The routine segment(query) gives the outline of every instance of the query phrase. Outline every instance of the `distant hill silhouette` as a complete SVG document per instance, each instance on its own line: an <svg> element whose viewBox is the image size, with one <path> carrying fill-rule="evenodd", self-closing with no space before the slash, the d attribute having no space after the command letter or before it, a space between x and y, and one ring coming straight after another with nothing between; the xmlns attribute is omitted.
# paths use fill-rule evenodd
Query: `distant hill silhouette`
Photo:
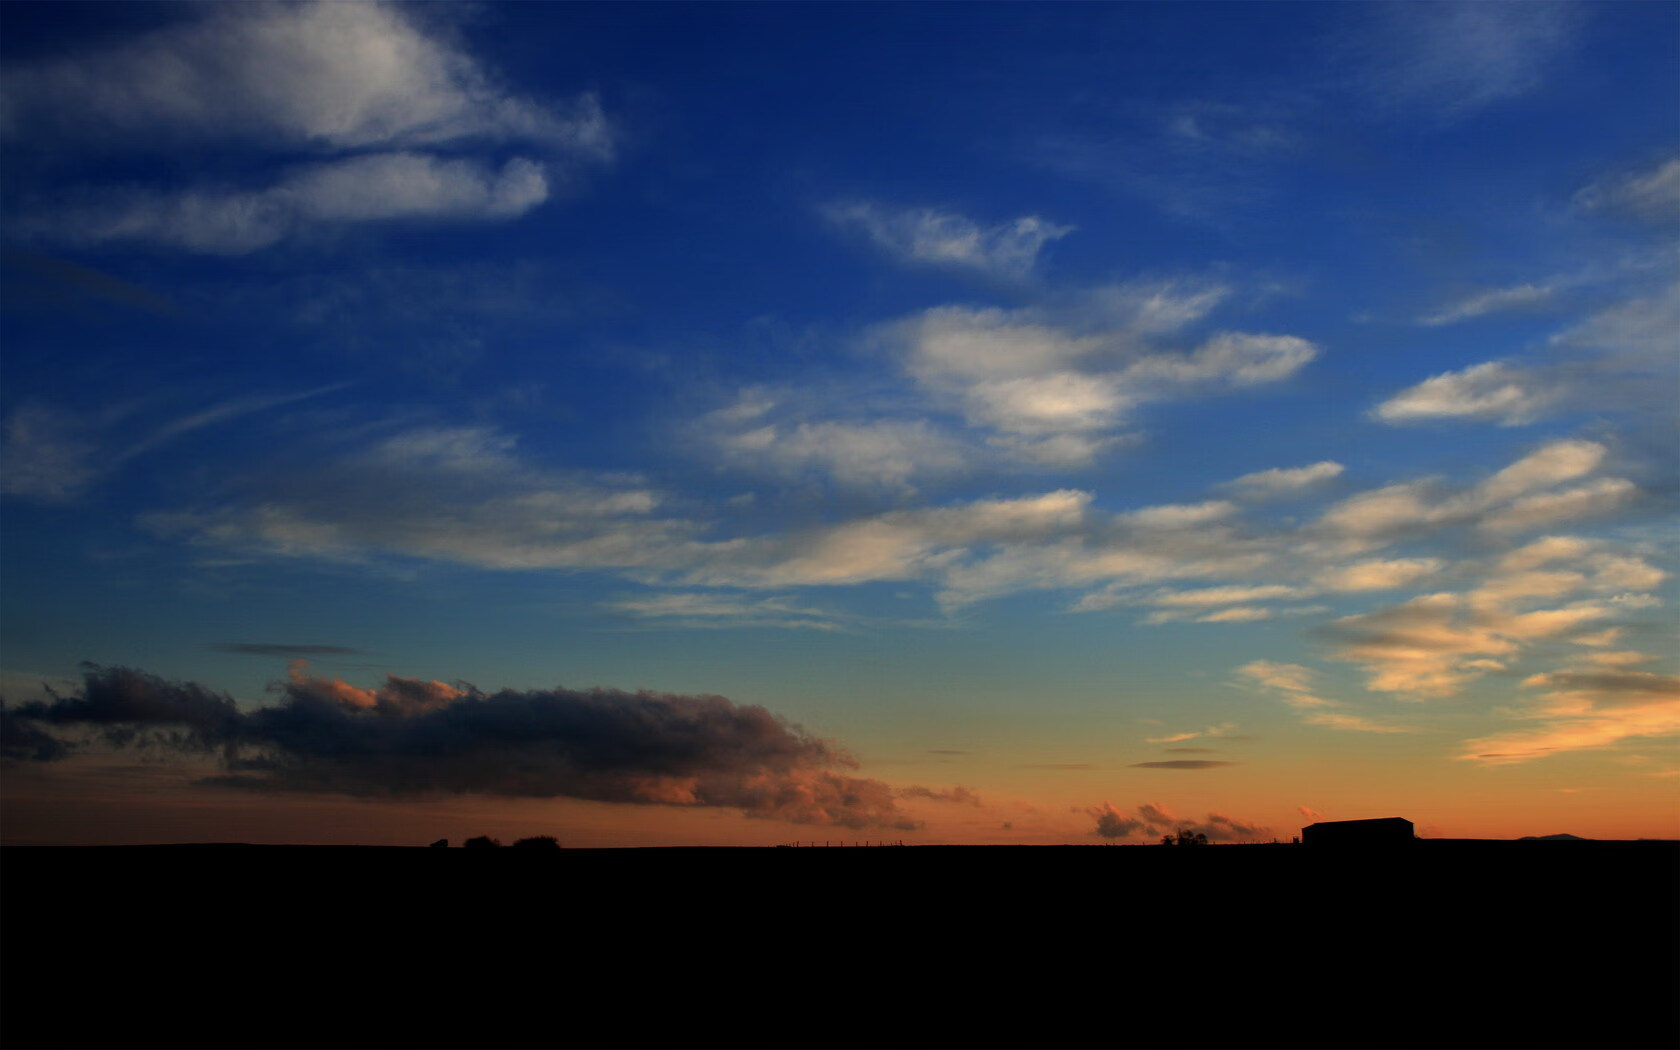
<svg viewBox="0 0 1680 1050"><path fill-rule="evenodd" d="M1564 833L1539 836L1524 836L1518 841L1592 841L1592 840L1571 834Z"/></svg>

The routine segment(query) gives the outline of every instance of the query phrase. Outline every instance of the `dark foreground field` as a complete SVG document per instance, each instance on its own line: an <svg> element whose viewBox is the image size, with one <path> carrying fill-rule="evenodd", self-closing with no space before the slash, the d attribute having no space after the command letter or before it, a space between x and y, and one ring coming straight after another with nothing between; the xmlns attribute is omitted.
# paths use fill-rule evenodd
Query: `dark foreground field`
<svg viewBox="0 0 1680 1050"><path fill-rule="evenodd" d="M0 1043L6 1047L713 1046L1229 1046L1672 1047L1680 1043L1680 844L1430 842L1372 853L1289 846L1157 847L935 847L823 849L498 850L203 846L4 850L0 855L4 908Z"/></svg>

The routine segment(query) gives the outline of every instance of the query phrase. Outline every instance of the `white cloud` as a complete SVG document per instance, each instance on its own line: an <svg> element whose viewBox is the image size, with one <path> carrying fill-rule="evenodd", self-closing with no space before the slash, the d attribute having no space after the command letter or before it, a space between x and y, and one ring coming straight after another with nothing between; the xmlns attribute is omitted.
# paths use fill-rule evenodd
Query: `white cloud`
<svg viewBox="0 0 1680 1050"><path fill-rule="evenodd" d="M930 208L897 209L866 201L828 205L823 212L829 220L841 228L860 231L877 246L902 262L969 269L1008 279L1023 279L1030 275L1045 244L1069 234L1076 228L1056 224L1034 215L986 227L962 216Z"/></svg>
<svg viewBox="0 0 1680 1050"><path fill-rule="evenodd" d="M1094 300L1064 311L937 308L888 328L885 335L899 348L906 370L932 397L962 413L971 425L993 431L1003 447L1028 450L1027 456L1042 462L1078 464L1100 451L1143 403L1203 396L1287 379L1317 355L1317 347L1297 337L1228 332L1217 334L1190 352L1153 349L1148 329L1174 327L1198 316L1221 297L1206 289L1190 289L1177 296L1169 286L1108 289Z"/></svg>
<svg viewBox="0 0 1680 1050"><path fill-rule="evenodd" d="M1578 192L1575 198L1577 204L1586 209L1620 212L1665 225L1671 225L1680 220L1680 157L1665 161L1651 170L1620 174L1596 181Z"/></svg>
<svg viewBox="0 0 1680 1050"><path fill-rule="evenodd" d="M257 152L285 173L267 184L99 185L60 187L10 224L21 236L74 243L140 242L217 255L253 252L322 226L400 219L487 221L515 218L541 203L580 165L611 159L613 132L592 94L547 105L509 95L466 53L426 27L424 8L392 3L211 4L193 10L199 17L96 52L18 65L6 71L0 93L0 134L82 152L167 153L191 159L194 148L229 156ZM527 156L489 152L511 145Z"/></svg>
<svg viewBox="0 0 1680 1050"><path fill-rule="evenodd" d="M1515 532L1606 513L1638 495L1637 486L1622 478L1600 478L1563 491L1543 491L1569 481L1579 480L1596 471L1609 452L1602 444L1576 439L1564 439L1548 443L1466 491L1453 495L1441 495L1432 484L1417 481L1397 483L1353 496L1329 507L1319 519L1319 529L1340 537L1346 549L1357 550L1443 527L1473 522L1490 532Z"/></svg>
<svg viewBox="0 0 1680 1050"><path fill-rule="evenodd" d="M1545 389L1534 374L1494 361L1431 377L1383 402L1373 410L1374 417L1391 424L1436 419L1484 420L1512 426L1530 422L1554 401L1554 392Z"/></svg>
<svg viewBox="0 0 1680 1050"><path fill-rule="evenodd" d="M572 153L606 156L612 136L595 100L589 95L562 105L543 105L504 93L472 57L426 29L419 9L391 3L214 4L192 10L200 17L95 52L11 66L0 80L0 134L79 139L85 145L166 150L183 141L241 139L270 150L278 144L332 151L430 146L477 140L540 142Z"/></svg>
<svg viewBox="0 0 1680 1050"><path fill-rule="evenodd" d="M790 479L812 476L823 477L845 488L913 493L918 479L949 476L966 470L971 452L953 437L923 421L880 420L865 422L818 421L790 424L764 423L747 429L727 430L728 416L713 413L708 439L720 449L726 462Z"/></svg>
<svg viewBox="0 0 1680 1050"><path fill-rule="evenodd" d="M1551 298L1556 290L1552 286L1523 285L1490 290L1475 294L1420 318L1419 323L1426 326L1442 326L1468 320L1492 313L1534 306Z"/></svg>
<svg viewBox="0 0 1680 1050"><path fill-rule="evenodd" d="M1636 555L1620 552L1601 541L1550 535L1505 553L1488 565L1479 584L1462 594L1439 593L1418 597L1401 605L1337 619L1327 631L1337 641L1336 658L1363 664L1370 672L1370 689L1419 697L1449 697L1486 672L1509 669L1536 642L1557 638L1604 648L1621 633L1615 629L1589 634L1584 629L1652 599L1648 593L1667 579L1667 573Z"/></svg>
<svg viewBox="0 0 1680 1050"><path fill-rule="evenodd" d="M1234 490L1245 498L1260 499L1293 494L1321 484L1340 476L1345 470L1342 464L1327 460L1299 468L1275 468L1244 475L1226 483L1224 487Z"/></svg>
<svg viewBox="0 0 1680 1050"><path fill-rule="evenodd" d="M1372 19L1360 54L1365 84L1384 102L1394 107L1421 109L1447 121L1466 118L1492 105L1527 94L1539 86L1548 68L1570 44L1577 13L1571 5L1553 3L1493 4L1462 0L1441 3L1376 5L1365 9Z"/></svg>
<svg viewBox="0 0 1680 1050"><path fill-rule="evenodd" d="M1440 571L1446 563L1440 558L1406 558L1408 559L1369 560L1325 570L1315 577L1315 582L1328 590L1340 592L1359 592L1399 588Z"/></svg>
<svg viewBox="0 0 1680 1050"><path fill-rule="evenodd" d="M300 168L276 184L258 191L196 189L180 193L135 193L108 197L99 203L42 217L24 226L35 233L83 243L114 241L149 242L209 254L242 254L262 249L311 227L388 220L494 221L515 218L548 199L548 179L540 164L516 157L496 169L473 159L442 159L426 154L388 153L361 156Z"/></svg>

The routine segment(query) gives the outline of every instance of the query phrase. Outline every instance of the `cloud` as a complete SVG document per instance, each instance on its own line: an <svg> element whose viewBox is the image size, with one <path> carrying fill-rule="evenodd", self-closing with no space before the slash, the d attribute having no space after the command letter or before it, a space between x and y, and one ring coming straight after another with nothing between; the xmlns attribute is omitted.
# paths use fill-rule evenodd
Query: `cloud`
<svg viewBox="0 0 1680 1050"><path fill-rule="evenodd" d="M1370 20L1356 53L1366 88L1391 109L1423 111L1446 123L1468 118L1489 107L1534 92L1542 83L1547 70L1571 44L1578 14L1573 5L1554 3L1511 5L1460 2L1378 5L1363 9Z"/></svg>
<svg viewBox="0 0 1680 1050"><path fill-rule="evenodd" d="M1535 306L1552 298L1556 289L1548 285L1525 284L1504 288L1487 290L1467 297L1418 319L1419 324L1427 326L1448 325L1498 312Z"/></svg>
<svg viewBox="0 0 1680 1050"><path fill-rule="evenodd" d="M1586 668L1533 675L1523 683L1525 687L1548 690L1522 717L1540 723L1536 729L1519 729L1468 741L1460 758L1486 765L1508 765L1566 752L1610 747L1629 739L1680 736L1680 677L1633 670L1606 670L1589 664Z"/></svg>
<svg viewBox="0 0 1680 1050"><path fill-rule="evenodd" d="M1130 816L1118 809L1109 801L1085 811L1097 822L1093 834L1110 839L1129 837L1140 832L1150 837L1182 830L1195 834L1205 834L1210 841L1219 842L1259 840L1270 835L1270 828L1211 811L1204 822L1181 820L1158 804L1148 803L1138 805Z"/></svg>
<svg viewBox="0 0 1680 1050"><path fill-rule="evenodd" d="M798 606L783 598L749 598L712 592L670 592L604 603L607 609L649 622L691 628L724 627L767 627L835 630L840 626L833 615L820 609Z"/></svg>
<svg viewBox="0 0 1680 1050"><path fill-rule="evenodd" d="M426 27L419 11L401 5L324 3L263 4L194 8L198 17L99 50L64 58L12 64L0 79L0 136L78 140L85 147L169 150L181 142L243 140L267 149L279 142L301 149L332 150L453 145L479 141L536 141L572 151L603 153L611 149L611 135L592 97L548 106L508 95L472 57Z"/></svg>
<svg viewBox="0 0 1680 1050"><path fill-rule="evenodd" d="M897 797L923 799L979 807L983 805L981 798L969 788L959 785L946 789L936 789L917 785L897 789Z"/></svg>
<svg viewBox="0 0 1680 1050"><path fill-rule="evenodd" d="M1406 558L1402 559L1373 559L1325 570L1315 577L1315 582L1328 590L1340 592L1360 592L1398 588L1439 572L1445 567L1446 562L1438 558Z"/></svg>
<svg viewBox="0 0 1680 1050"><path fill-rule="evenodd" d="M1275 468L1247 474L1226 483L1224 487L1234 490L1242 497L1248 499L1264 499L1296 494L1329 481L1341 475L1345 469L1342 464L1326 460L1300 468Z"/></svg>
<svg viewBox="0 0 1680 1050"><path fill-rule="evenodd" d="M1094 833L1104 838L1125 838L1145 828L1144 822L1138 819L1126 817L1114 808L1112 803L1104 802L1101 806L1093 808L1087 812L1097 821Z"/></svg>
<svg viewBox="0 0 1680 1050"><path fill-rule="evenodd" d="M283 702L242 713L231 699L192 683L177 683L125 668L88 667L81 694L12 707L6 714L26 727L96 727L107 743L119 746L140 740L173 748L218 751L228 772L209 783L257 789L389 798L468 794L724 808L761 818L850 827L915 827L896 807L891 786L843 772L857 765L849 754L758 706L738 706L723 697L559 688L484 694L472 686L390 676L377 688L363 689L338 680L312 677L299 663L280 686ZM27 739L14 757L30 757Z"/></svg>
<svg viewBox="0 0 1680 1050"><path fill-rule="evenodd" d="M1531 422L1556 401L1555 395L1545 387L1537 375L1494 361L1434 376L1393 396L1372 410L1372 415L1384 423L1396 424L1437 419L1489 421L1510 427Z"/></svg>
<svg viewBox="0 0 1680 1050"><path fill-rule="evenodd" d="M497 168L480 160L404 152L366 155L299 168L268 188L253 191L201 188L180 192L116 192L102 195L95 203L58 210L21 223L22 231L77 243L142 242L209 254L236 255L260 250L313 228L363 222L425 219L429 221L492 221L516 218L548 199L550 182L542 165L525 158L512 158Z"/></svg>
<svg viewBox="0 0 1680 1050"><path fill-rule="evenodd" d="M681 544L694 530L683 522L654 517L660 497L633 479L542 470L524 463L516 454L513 440L492 429L475 427L415 427L387 436L360 450L329 459L304 474L252 475L255 490L239 501L220 507L144 515L140 524L156 534L247 554L345 561L395 555L504 569L606 567L623 568L648 565Z"/></svg>
<svg viewBox="0 0 1680 1050"><path fill-rule="evenodd" d="M7 418L0 446L0 493L47 502L70 502L133 458L153 451L195 431L344 389L343 383L297 392L232 398L180 416L143 425L138 422L139 409L132 405L81 413L37 403L22 404Z"/></svg>
<svg viewBox="0 0 1680 1050"><path fill-rule="evenodd" d="M294 659L316 656L359 655L364 650L333 645L262 643L240 643L219 643L211 647L217 651L262 656L275 656Z"/></svg>
<svg viewBox="0 0 1680 1050"><path fill-rule="evenodd" d="M968 269L1015 281L1029 277L1044 246L1074 231L1075 227L1055 224L1035 215L985 227L963 216L931 208L893 208L874 202L833 203L822 210L827 219L841 229L859 232L887 254L903 263Z"/></svg>
<svg viewBox="0 0 1680 1050"><path fill-rule="evenodd" d="M1624 478L1599 478L1562 491L1543 491L1595 473L1610 451L1599 443L1577 439L1551 441L1467 490L1454 494L1439 494L1426 482L1401 482L1356 495L1331 506L1319 517L1318 529L1341 538L1348 549L1356 550L1430 532L1443 527L1476 522L1480 528L1493 532L1521 531L1608 513L1637 496L1637 488Z"/></svg>
<svg viewBox="0 0 1680 1050"><path fill-rule="evenodd" d="M1237 763L1223 761L1201 760L1166 760L1135 763L1131 764L1131 768L1149 768L1183 770L1201 770L1233 765Z"/></svg>
<svg viewBox="0 0 1680 1050"><path fill-rule="evenodd" d="M8 221L17 235L79 244L140 243L211 254L244 254L323 229L394 220L493 221L515 218L541 203L577 169L611 159L614 134L593 94L545 104L508 95L468 54L429 27L420 9L386 4L300 3L219 5L194 10L197 17L95 52L13 65L0 80L0 137L53 143L67 152L189 155L199 149L242 160L255 155L286 168L279 180L246 187L206 182L152 186L103 183L20 190L33 201ZM508 146L530 155L507 156Z"/></svg>
<svg viewBox="0 0 1680 1050"><path fill-rule="evenodd" d="M1462 594L1440 593L1419 596L1397 606L1339 618L1323 631L1336 644L1335 656L1367 667L1370 689L1416 697L1452 697L1470 682L1490 672L1504 671L1534 643L1563 637L1585 644L1613 642L1615 635L1596 638L1584 630L1627 609L1655 601L1646 593L1665 581L1668 574L1636 556L1614 552L1604 542L1550 535L1503 554L1489 566L1479 584Z"/></svg>
<svg viewBox="0 0 1680 1050"><path fill-rule="evenodd" d="M945 306L883 328L882 337L896 350L906 371L935 403L961 414L971 426L992 433L994 443L1024 458L1062 467L1084 466L1115 442L1138 408L1148 403L1214 395L1285 380L1317 356L1317 347L1299 337L1233 332L1215 334L1190 351L1156 347L1156 341L1210 311L1220 298L1207 289L1154 284L1094 291L1065 306L1009 310Z"/></svg>
<svg viewBox="0 0 1680 1050"><path fill-rule="evenodd" d="M1402 733L1411 731L1405 728L1376 722L1341 710L1343 703L1318 696L1314 683L1318 673L1302 665L1258 660L1235 669L1239 683L1267 691L1301 713L1301 718L1304 723L1338 730L1381 733Z"/></svg>
<svg viewBox="0 0 1680 1050"><path fill-rule="evenodd" d="M1673 225L1680 217L1680 157L1664 161L1651 170L1616 174L1594 182L1578 192L1575 197L1576 205L1590 211L1604 211L1629 215L1662 225Z"/></svg>
<svg viewBox="0 0 1680 1050"><path fill-rule="evenodd" d="M919 481L966 472L975 453L961 441L925 420L898 420L781 422L770 417L776 403L761 390L744 390L735 404L708 414L699 424L701 439L719 451L725 465L744 468L788 481L825 480L844 489L913 494Z"/></svg>

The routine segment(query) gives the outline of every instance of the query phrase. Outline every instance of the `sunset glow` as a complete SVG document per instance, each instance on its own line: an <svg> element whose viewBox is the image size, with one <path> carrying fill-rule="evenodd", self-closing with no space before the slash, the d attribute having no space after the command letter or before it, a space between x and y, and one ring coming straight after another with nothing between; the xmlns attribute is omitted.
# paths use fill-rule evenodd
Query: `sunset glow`
<svg viewBox="0 0 1680 1050"><path fill-rule="evenodd" d="M1425 838L1680 838L1680 657L1675 618L1680 462L1680 6L1607 4L38 4L0 6L0 558L1 832L7 844L219 841L396 844L552 835L569 847L789 843L1151 843L1185 828L1219 842L1287 842L1312 821L1405 816Z"/></svg>

